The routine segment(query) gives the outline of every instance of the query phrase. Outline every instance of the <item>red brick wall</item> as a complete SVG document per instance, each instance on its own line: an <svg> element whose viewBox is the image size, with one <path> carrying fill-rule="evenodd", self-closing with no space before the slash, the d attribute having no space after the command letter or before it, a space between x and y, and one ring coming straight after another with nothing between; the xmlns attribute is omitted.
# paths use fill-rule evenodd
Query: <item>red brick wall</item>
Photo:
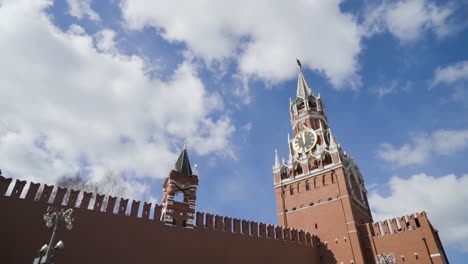
<svg viewBox="0 0 468 264"><path fill-rule="evenodd" d="M160 206L155 207L154 220L147 210L152 206L145 203L145 210L137 217L139 203L134 201L130 216L126 214L127 206L119 206L119 214L114 214L111 210L107 212L88 210L86 204L81 209L75 208L75 219L73 231L61 229L57 237L65 243L65 250L59 253L53 263L81 264L86 263L112 264L119 263L283 263L320 263L316 248L312 244L313 237L306 233L275 226L201 213L197 213L196 226L192 229L164 225L158 218ZM28 191L27 198L18 198L23 189L18 185L10 196L3 196L8 186L8 181L0 176L0 209L2 213L0 220L0 263L32 263L38 249L49 241L52 230L46 227L42 217L47 209L50 192L38 201L31 200L35 195Z"/></svg>
<svg viewBox="0 0 468 264"><path fill-rule="evenodd" d="M432 226L428 220L425 212L422 213L383 221L379 223L372 223L367 225L367 229L370 234L371 249L375 255L393 253L398 261L406 263L428 263L439 264L448 263L442 246Z"/></svg>
<svg viewBox="0 0 468 264"><path fill-rule="evenodd" d="M303 229L317 235L322 243L327 246L325 250L330 250L333 254L333 258L338 262L350 263L351 259L358 263L364 263L364 249L362 245L363 241L359 236L358 221L363 218L364 222L369 222L369 217L364 217L362 212L355 208L357 205L350 199L347 181L347 176L342 168L338 168L334 170L332 180L332 172L328 171L321 174L288 184L285 184L285 207L288 211L286 214L287 225L291 227ZM283 202L281 196L281 187L276 188L279 224L284 225L284 216L282 212ZM305 185L307 180L310 185L310 190L306 190ZM290 189L291 185L294 189L294 194L290 195ZM298 182L300 187L298 192Z"/></svg>

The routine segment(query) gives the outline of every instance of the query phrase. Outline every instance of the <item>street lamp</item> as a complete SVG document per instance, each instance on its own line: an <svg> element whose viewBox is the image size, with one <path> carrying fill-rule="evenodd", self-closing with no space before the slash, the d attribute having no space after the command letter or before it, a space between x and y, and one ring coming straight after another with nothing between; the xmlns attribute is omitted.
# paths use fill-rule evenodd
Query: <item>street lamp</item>
<svg viewBox="0 0 468 264"><path fill-rule="evenodd" d="M52 248L54 242L60 225L65 224L68 231L73 228L74 215L73 217L73 209L66 210L62 209L58 211L49 206L47 210L47 213L42 216L48 228L54 227L52 235L48 246L46 243L39 251L39 255L34 260L33 264L50 264L53 257L58 250L62 250L64 248L64 244L62 241L58 241L56 245Z"/></svg>
<svg viewBox="0 0 468 264"><path fill-rule="evenodd" d="M383 254L378 254L377 257L377 264L392 264L397 263L397 261L393 253L385 254L385 253Z"/></svg>

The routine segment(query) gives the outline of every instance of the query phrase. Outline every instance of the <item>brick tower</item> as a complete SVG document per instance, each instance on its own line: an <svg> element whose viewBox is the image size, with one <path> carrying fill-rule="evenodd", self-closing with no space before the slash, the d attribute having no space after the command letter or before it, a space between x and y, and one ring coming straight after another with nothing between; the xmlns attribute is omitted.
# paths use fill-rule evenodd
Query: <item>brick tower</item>
<svg viewBox="0 0 468 264"><path fill-rule="evenodd" d="M193 174L192 170L186 149L185 145L173 169L165 180L163 186L163 193L162 204L161 221L162 221L169 225L180 226L190 228L192 228L194 224L194 220L196 200L196 193L198 185L198 176Z"/></svg>
<svg viewBox="0 0 468 264"><path fill-rule="evenodd" d="M303 74L300 62L298 61L299 68L296 100L290 100L290 112L293 135L292 140L288 134L289 159L280 163L276 150L273 171L279 223L282 225L306 230L315 234L319 237L323 247L323 253L320 257L324 263L332 263L333 259L340 263L367 263L365 254L370 254L366 248L368 244L365 235L365 223L373 222L367 199L367 193L361 173L352 158L337 144L330 128L328 122L320 94L314 95L308 86ZM325 253L332 251L332 255Z"/></svg>

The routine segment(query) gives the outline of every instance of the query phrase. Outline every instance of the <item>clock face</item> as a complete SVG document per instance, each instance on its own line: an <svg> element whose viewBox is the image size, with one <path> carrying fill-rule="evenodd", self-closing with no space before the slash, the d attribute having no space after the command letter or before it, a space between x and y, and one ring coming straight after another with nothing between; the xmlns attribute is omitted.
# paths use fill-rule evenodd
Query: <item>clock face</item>
<svg viewBox="0 0 468 264"><path fill-rule="evenodd" d="M293 140L292 144L295 151L300 153L304 153L311 150L315 145L317 141L317 136L314 130L310 129L306 129L298 133Z"/></svg>

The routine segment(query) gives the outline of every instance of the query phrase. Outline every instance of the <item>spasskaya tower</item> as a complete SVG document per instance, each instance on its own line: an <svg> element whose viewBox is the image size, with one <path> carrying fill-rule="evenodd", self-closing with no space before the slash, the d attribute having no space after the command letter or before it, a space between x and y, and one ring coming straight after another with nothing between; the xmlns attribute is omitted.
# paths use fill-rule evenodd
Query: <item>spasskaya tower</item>
<svg viewBox="0 0 468 264"><path fill-rule="evenodd" d="M306 230L317 235L327 250L333 252L334 259L348 263L365 263L365 223L373 222L367 199L367 193L361 173L352 158L341 147L336 141L329 124L320 94L314 95L305 80L300 62L298 61L299 68L296 98L290 101L289 109L291 118L292 138L288 134L289 158L281 162L276 151L273 169L278 217L280 225ZM327 264L327 255L321 257Z"/></svg>

